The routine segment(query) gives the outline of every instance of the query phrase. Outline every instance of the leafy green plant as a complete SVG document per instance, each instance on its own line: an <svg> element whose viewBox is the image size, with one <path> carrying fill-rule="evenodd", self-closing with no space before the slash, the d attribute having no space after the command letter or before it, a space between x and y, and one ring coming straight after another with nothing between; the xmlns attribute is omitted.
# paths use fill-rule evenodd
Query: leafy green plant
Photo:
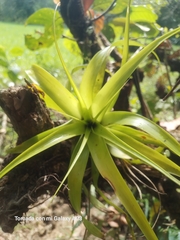
<svg viewBox="0 0 180 240"><path fill-rule="evenodd" d="M147 38L156 37L160 30L160 26L156 23L158 16L152 11L152 7L148 6L131 6L130 11L130 19L131 17L130 24L130 34L131 38L143 38L145 35L146 37ZM122 17L115 17L110 24L113 28L116 34L116 35L121 32L123 33L123 29L125 24L125 16L124 18L122 13L121 16Z"/></svg>
<svg viewBox="0 0 180 240"><path fill-rule="evenodd" d="M40 30L35 32L34 36L30 34L26 34L25 37L25 45L26 45L28 49L33 50L38 50L38 49L50 47L54 42L53 25L53 18L54 10L49 8L43 8L34 13L26 20L25 25L37 25L41 26L41 29ZM63 30L62 23L62 18L61 18L59 13L57 11L56 14L56 23L55 21L56 27L56 32L59 37L61 35ZM43 25L43 30L42 28Z"/></svg>
<svg viewBox="0 0 180 240"><path fill-rule="evenodd" d="M176 29L161 36L145 47L138 53L128 59L129 33L129 5L127 9L126 26L124 38L124 45L123 62L121 67L103 87L102 87L107 59L112 50L117 43L102 50L95 55L86 68L79 89L75 84L64 62L59 49L57 47L59 56L72 88L73 88L73 93L66 89L61 83L45 70L39 66L33 64L32 69L35 75L35 78L29 75L32 80L38 84L48 97L46 102L48 106L62 113L67 119L66 123L37 135L13 149L13 153L21 153L0 172L0 177L2 177L18 165L35 155L61 142L74 137L79 137L72 152L69 168L64 178L56 192L57 193L64 182L68 178L69 197L72 205L76 212L81 214L81 204L82 182L88 159L92 161L92 173L94 184L97 189L97 181L99 174L108 181L112 187L127 211L139 227L148 240L157 239L155 234L141 209L121 174L117 168L113 160L113 155L121 157L122 152L134 159L138 159L140 163L144 163L156 169L176 183L180 185L180 181L174 176L180 176L180 167L167 158L163 154L159 149L168 148L179 156L180 154L180 146L178 142L166 132L154 123L144 117L128 112L111 111L121 89L142 60L149 54L161 43L166 39L179 32L180 28ZM92 224L82 215L83 222L89 231L98 237L103 238L101 231ZM149 144L154 145L152 149Z"/></svg>

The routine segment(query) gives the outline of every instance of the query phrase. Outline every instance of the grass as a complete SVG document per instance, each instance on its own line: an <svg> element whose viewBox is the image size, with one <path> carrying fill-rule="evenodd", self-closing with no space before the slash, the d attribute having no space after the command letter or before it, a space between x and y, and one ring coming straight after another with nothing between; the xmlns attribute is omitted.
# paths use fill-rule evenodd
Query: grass
<svg viewBox="0 0 180 240"><path fill-rule="evenodd" d="M63 70L62 69L61 64L57 55L57 52L54 45L48 48L41 49L37 51L31 51L25 46L24 37L25 34L33 34L35 30L39 29L44 30L42 28L34 26L28 26L16 24L0 22L0 34L1 32L0 44L4 49L6 53L10 66L8 67L18 69L20 70L18 80L22 80L23 77L25 77L25 70L30 69L32 64L36 63L40 65L49 71L59 79L63 82L65 82L64 79L66 78ZM61 49L62 54L66 63L71 63L68 66L70 71L82 62L81 57L77 57L66 48L64 44L67 44L67 40L61 39L58 41ZM0 74L3 72L0 66ZM6 75L3 76L8 78L7 73ZM20 84L21 82L17 81L16 83ZM0 79L3 78L1 75ZM1 87L1 81L0 84ZM4 73L4 68L3 71Z"/></svg>

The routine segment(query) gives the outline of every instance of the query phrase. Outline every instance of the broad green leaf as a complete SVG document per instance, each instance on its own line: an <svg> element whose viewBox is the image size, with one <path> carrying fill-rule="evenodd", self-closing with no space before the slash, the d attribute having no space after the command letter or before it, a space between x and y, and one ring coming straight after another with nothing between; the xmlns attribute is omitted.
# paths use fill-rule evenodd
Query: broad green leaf
<svg viewBox="0 0 180 240"><path fill-rule="evenodd" d="M158 17L151 8L149 8L146 6L131 6L130 9L130 17L129 30L130 28L129 34L131 38L133 38L142 37L144 33L145 33L147 37L156 37L160 30L160 25L159 27L156 21ZM125 27L125 18L123 17L117 17L113 19L112 22L114 25L119 27L119 31L121 30L120 28L122 28L122 32Z"/></svg>
<svg viewBox="0 0 180 240"><path fill-rule="evenodd" d="M180 144L167 132L159 126L153 122L149 120L144 117L137 114L128 112L122 112L124 111L120 112L110 112L105 115L103 119L102 124L106 126L109 125L117 124L124 125L128 125L134 127L136 127L146 132L151 136L162 142L164 145L178 155L180 155Z"/></svg>
<svg viewBox="0 0 180 240"><path fill-rule="evenodd" d="M131 6L130 9L130 16L131 22L135 22L134 23L138 22L155 23L158 17L152 9L146 6L139 6L135 5L137 6ZM119 26L120 25L124 25L125 23L125 18L123 17L121 18L114 18L112 21L112 23ZM127 2L128 4L128 1Z"/></svg>
<svg viewBox="0 0 180 240"><path fill-rule="evenodd" d="M156 13L152 10L153 9L146 6L131 6L130 13L131 20L135 22L139 22L143 21L144 22L155 23L158 18L157 14L154 14Z"/></svg>
<svg viewBox="0 0 180 240"><path fill-rule="evenodd" d="M35 34L33 35L29 34L25 35L25 43L27 47L31 50L37 50L43 48L50 47L54 42L53 22L54 10L50 8L44 8L39 10L34 13L26 20L25 25L31 25L44 26L44 30L42 27L40 30L36 30ZM55 14L56 20L55 22L56 26L56 32L59 37L62 35L63 31L63 22L58 11L57 10Z"/></svg>
<svg viewBox="0 0 180 240"><path fill-rule="evenodd" d="M41 9L40 9L34 13L26 20L25 25L33 24L36 25L48 26L52 28L53 24L53 22L54 10L51 8L43 8ZM57 18L61 18L59 13L57 12L56 11L56 16Z"/></svg>
<svg viewBox="0 0 180 240"><path fill-rule="evenodd" d="M161 43L166 39L180 32L180 28L171 31L156 39L135 55L124 64L111 78L103 87L97 94L93 102L91 107L92 115L93 118L97 118L97 117L107 106L108 105L112 102L115 97L119 92L133 72L138 66L141 61L149 54Z"/></svg>
<svg viewBox="0 0 180 240"><path fill-rule="evenodd" d="M141 209L133 195L127 185L125 181L118 170L111 156L104 140L104 139L92 133L91 134L89 138L88 145L91 155L96 166L102 177L106 179L110 184L119 198L121 202L139 227L146 237L147 239L152 240L157 240L157 238L155 234L151 228Z"/></svg>
<svg viewBox="0 0 180 240"><path fill-rule="evenodd" d="M50 134L41 139L24 151L11 162L3 169L1 170L0 174L0 178L2 177L14 168L25 161L39 153L61 142L76 136L83 134L84 130L84 127L82 123L77 122L67 125L62 125L56 128L56 131L54 131ZM36 137L32 140L35 140L36 142Z"/></svg>
<svg viewBox="0 0 180 240"><path fill-rule="evenodd" d="M80 214L81 208L81 204L82 186L84 174L86 167L89 155L89 151L86 145L83 150L76 163L69 174L68 179L69 197L71 203L76 212ZM80 139L76 145L73 151L71 158L70 165L72 164L80 148L82 143L82 139Z"/></svg>
<svg viewBox="0 0 180 240"><path fill-rule="evenodd" d="M45 70L37 65L33 65L32 68L40 86L45 93L62 109L65 113L73 118L76 118L81 119L81 114L80 105L78 101L73 95L73 94L68 91L60 82L49 73Z"/></svg>
<svg viewBox="0 0 180 240"><path fill-rule="evenodd" d="M72 34L71 34L69 29L64 29L64 33L63 34L67 37L63 38L63 43L62 47L65 47L66 48L68 52L72 53L74 56L74 57L78 58L82 60L81 55L82 57L81 53L82 54L78 46L78 43L76 41L72 41L68 39L73 39L73 38Z"/></svg>
<svg viewBox="0 0 180 240"><path fill-rule="evenodd" d="M152 23L145 21L139 22L135 22L131 20L129 26L130 31L129 34L131 38L143 37L141 36L145 34L146 34L147 37L156 37L160 30L160 26L156 23ZM114 27L119 27L119 29L120 31L122 27L122 32L125 26L125 19L121 17L121 18L119 17L114 19L113 18L112 23L116 26Z"/></svg>
<svg viewBox="0 0 180 240"><path fill-rule="evenodd" d="M28 49L32 51L34 51L38 50L42 48L47 48L51 46L53 44L54 40L55 39L49 38L48 40L48 34L44 35L43 33L39 32L39 38L35 37L30 34L26 34L25 37L25 44Z"/></svg>
<svg viewBox="0 0 180 240"><path fill-rule="evenodd" d="M98 125L94 131L97 135L102 137L106 140L108 145L110 145L114 146L118 148L133 158L137 158L144 162L146 164L156 169L162 173L170 179L179 185L180 185L180 182L177 178L173 177L170 173L172 173L178 176L180 176L180 167L170 160L163 155L162 155L158 152L145 145L144 145L130 137L129 136L117 131L112 131L100 125Z"/></svg>
<svg viewBox="0 0 180 240"><path fill-rule="evenodd" d="M93 9L96 11L101 11L99 12L105 11L107 10L114 0L95 0L93 4ZM130 0L116 0L115 6L111 11L110 13L117 14L118 14L124 11L127 6L127 5L129 1Z"/></svg>
<svg viewBox="0 0 180 240"><path fill-rule="evenodd" d="M141 37L143 35L147 36L149 38L153 37L154 38L158 35L161 29L161 27L156 23L140 22L136 22L136 23L131 25L130 28L130 32L131 30L130 36L136 38Z"/></svg>
<svg viewBox="0 0 180 240"><path fill-rule="evenodd" d="M131 40L129 38L129 46L136 46L141 48L146 46L145 45L137 41ZM123 40L119 40L115 42L112 44L112 45L116 47L120 46L120 45L124 46L124 41ZM160 60L158 56L155 52L156 51L152 51L152 53L155 57L157 60L159 64L161 64Z"/></svg>

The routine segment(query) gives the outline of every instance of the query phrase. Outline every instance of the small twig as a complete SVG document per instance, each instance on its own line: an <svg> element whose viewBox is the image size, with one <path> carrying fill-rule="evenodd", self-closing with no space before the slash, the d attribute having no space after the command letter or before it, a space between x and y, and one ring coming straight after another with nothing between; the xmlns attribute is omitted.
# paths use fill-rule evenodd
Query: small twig
<svg viewBox="0 0 180 240"><path fill-rule="evenodd" d="M104 12L100 15L90 21L96 21L107 14L107 13L113 9L116 4L116 0L114 0L110 6L109 6L107 10L104 11L106 12Z"/></svg>
<svg viewBox="0 0 180 240"><path fill-rule="evenodd" d="M76 43L77 39L74 39L74 38L63 35L62 34L62 38L67 39L73 41L75 41Z"/></svg>
<svg viewBox="0 0 180 240"><path fill-rule="evenodd" d="M167 59L167 55L165 50L165 66L167 74L169 84L172 89L172 85L170 76L168 66ZM171 96L172 94L172 98L173 102L172 100L173 107L173 110L174 118L176 118L176 113L175 98L173 91L172 93Z"/></svg>
<svg viewBox="0 0 180 240"><path fill-rule="evenodd" d="M180 77L170 91L163 99L163 101L167 100L168 97L172 95L174 91L180 83Z"/></svg>
<svg viewBox="0 0 180 240"><path fill-rule="evenodd" d="M143 96L140 85L140 80L139 71L137 70L131 75L133 76L133 80L136 91L141 107L142 115L152 120L153 118L153 116Z"/></svg>

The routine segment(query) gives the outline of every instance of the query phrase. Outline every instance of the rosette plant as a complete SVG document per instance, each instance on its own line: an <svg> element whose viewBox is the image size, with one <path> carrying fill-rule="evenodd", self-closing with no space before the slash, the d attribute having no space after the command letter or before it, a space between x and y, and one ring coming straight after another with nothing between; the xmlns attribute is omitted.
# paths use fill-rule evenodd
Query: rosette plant
<svg viewBox="0 0 180 240"><path fill-rule="evenodd" d="M147 239L153 240L157 239L155 234L144 214L124 179L114 163L113 155L121 157L122 152L134 159L138 159L140 163L145 164L154 168L179 185L180 183L176 176L180 177L180 167L165 156L162 151L159 151L159 147L169 149L180 156L180 146L178 142L164 130L153 122L139 115L130 112L120 111L113 111L113 106L122 88L141 61L166 39L179 32L180 28L171 31L159 37L128 59L128 54L129 40L128 36L129 26L129 15L127 10L125 35L124 36L124 49L122 66L109 80L103 87L103 82L107 59L112 50L117 43L102 50L95 55L87 66L81 80L80 88L78 88L70 75L58 48L58 52L63 66L73 90L72 92L64 87L58 80L40 66L34 65L32 67L35 77L30 76L33 81L45 92L45 98L47 105L64 115L67 119L66 123L39 134L16 147L13 151L20 154L0 172L0 177L2 177L15 167L39 153L61 142L74 137L78 139L72 152L69 169L61 184L57 190L57 192L67 178L68 180L69 198L73 207L78 214L81 214L81 198L83 182L83 178L88 160L92 161L92 169L91 169L95 187L97 187L98 173L107 180L120 200L126 210L139 227ZM103 238L103 234L94 226L89 221L83 217L83 221L86 227L96 236Z"/></svg>

